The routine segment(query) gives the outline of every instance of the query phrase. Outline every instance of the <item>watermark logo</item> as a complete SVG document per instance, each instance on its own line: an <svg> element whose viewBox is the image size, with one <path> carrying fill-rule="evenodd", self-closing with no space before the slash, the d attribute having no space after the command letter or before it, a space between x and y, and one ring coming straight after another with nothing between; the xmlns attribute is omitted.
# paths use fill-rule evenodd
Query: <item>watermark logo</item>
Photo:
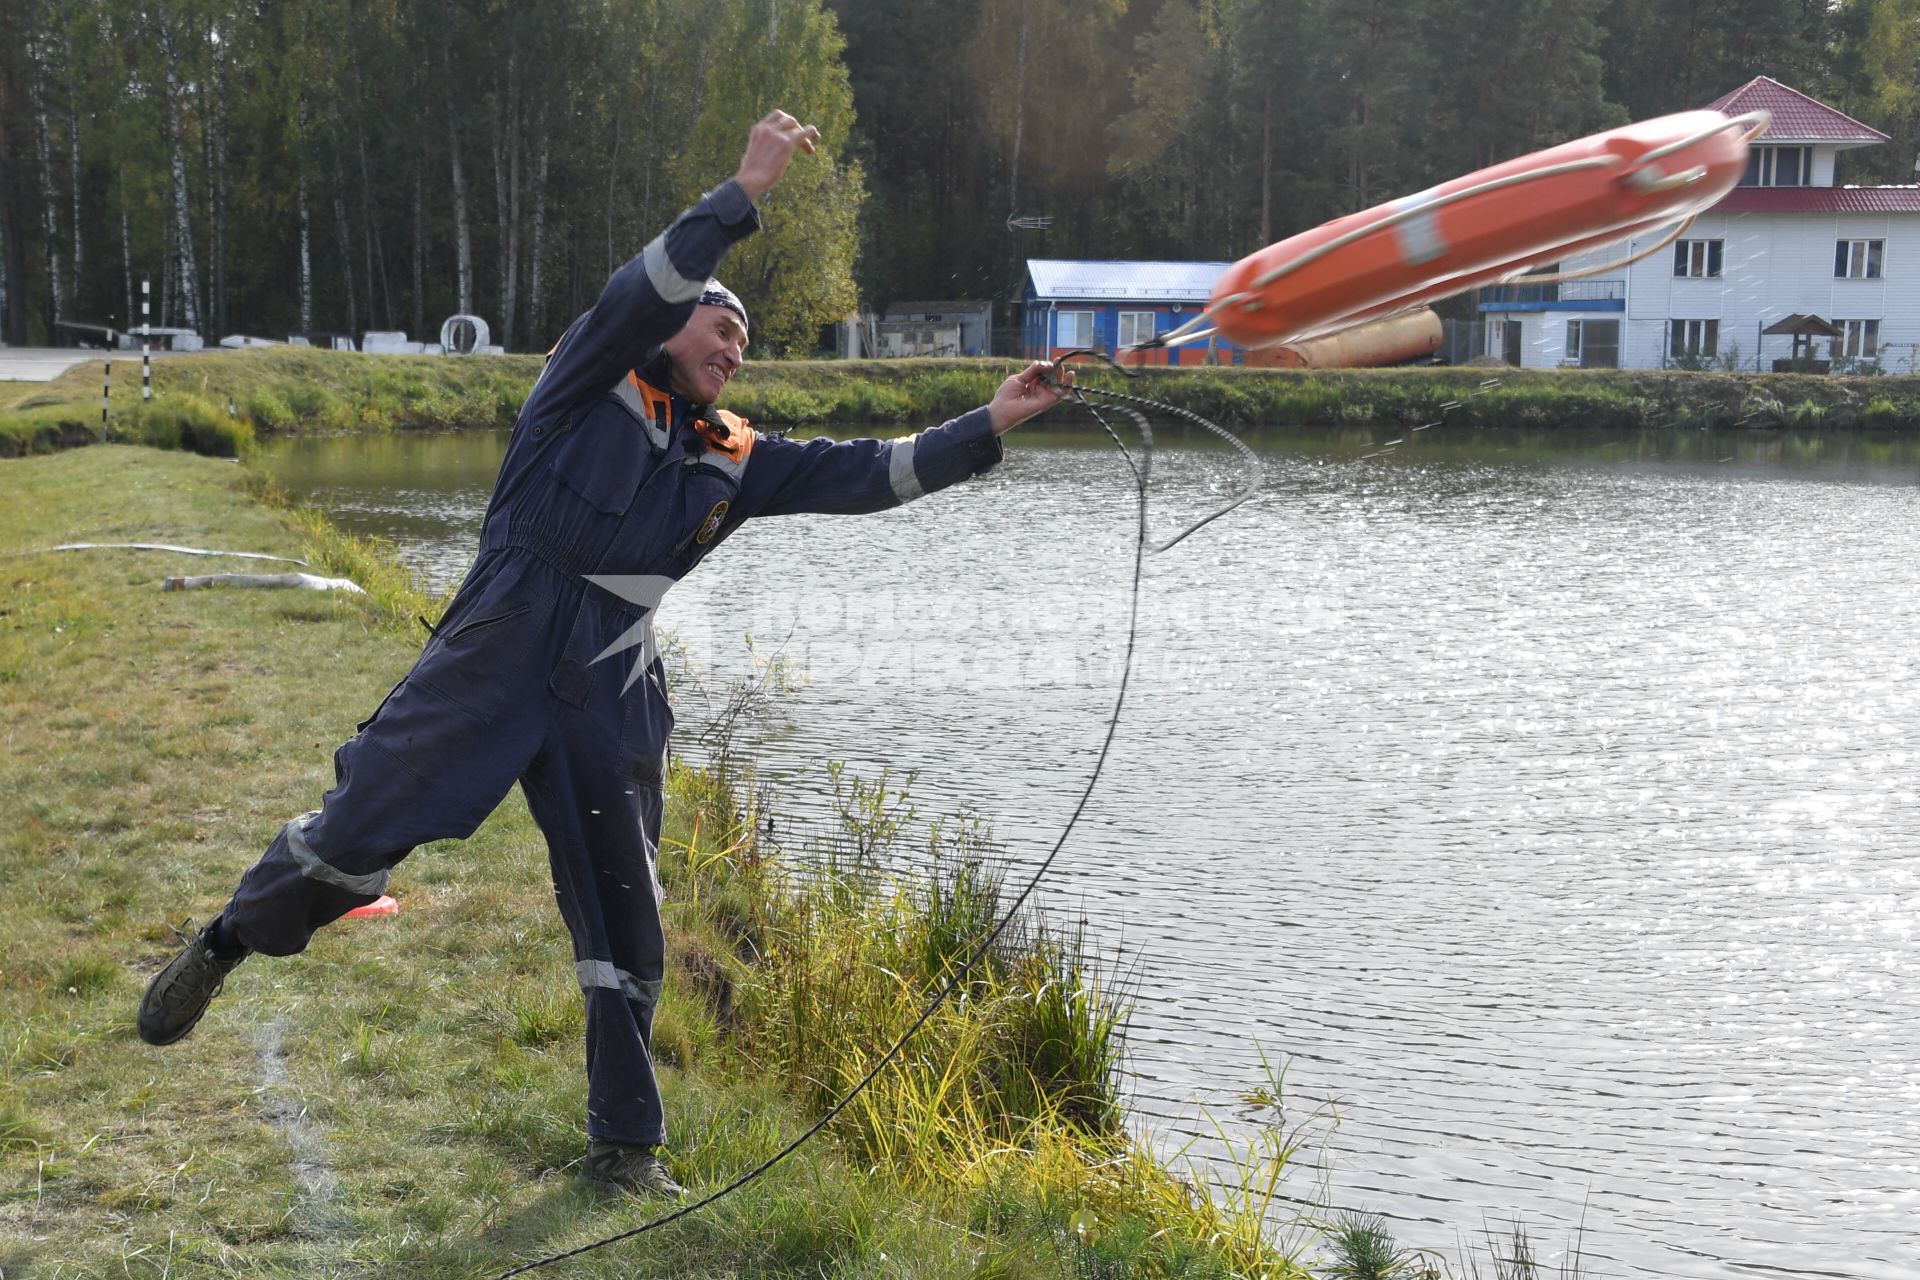
<svg viewBox="0 0 1920 1280"><path fill-rule="evenodd" d="M639 652L621 688L623 696L660 656L660 649L653 625L653 619L665 594L675 583L676 579L658 575L586 575L588 581L643 609L642 615L629 629L591 660L591 665L629 649L638 648Z"/></svg>

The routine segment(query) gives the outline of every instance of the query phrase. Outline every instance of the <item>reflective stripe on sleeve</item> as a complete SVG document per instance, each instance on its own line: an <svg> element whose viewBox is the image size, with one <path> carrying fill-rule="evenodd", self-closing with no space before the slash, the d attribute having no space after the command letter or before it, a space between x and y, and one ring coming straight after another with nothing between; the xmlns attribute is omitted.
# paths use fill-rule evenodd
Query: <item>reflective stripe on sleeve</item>
<svg viewBox="0 0 1920 1280"><path fill-rule="evenodd" d="M890 441L889 481L896 500L903 504L923 496L925 492L917 476L914 465L914 453L918 434Z"/></svg>
<svg viewBox="0 0 1920 1280"><path fill-rule="evenodd" d="M680 274L669 259L665 244L665 232L647 245L643 251L642 260L649 279L658 295L668 303L680 303L696 299L704 289L705 280L691 281Z"/></svg>
<svg viewBox="0 0 1920 1280"><path fill-rule="evenodd" d="M576 961L576 974L583 992L595 988L621 991L627 998L642 1006L651 1008L658 1004L663 985L662 981L642 981L608 961L596 960Z"/></svg>
<svg viewBox="0 0 1920 1280"><path fill-rule="evenodd" d="M304 835L304 824L318 815L317 811L288 822L284 829L288 848L304 876L359 894L378 896L386 891L390 874L388 870L358 875L344 872L321 859L308 843Z"/></svg>

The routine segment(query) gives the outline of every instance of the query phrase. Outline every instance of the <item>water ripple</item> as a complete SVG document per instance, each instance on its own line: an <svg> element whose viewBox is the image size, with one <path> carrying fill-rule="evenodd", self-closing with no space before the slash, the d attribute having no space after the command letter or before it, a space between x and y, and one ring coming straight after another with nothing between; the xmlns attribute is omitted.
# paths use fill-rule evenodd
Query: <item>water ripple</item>
<svg viewBox="0 0 1920 1280"><path fill-rule="evenodd" d="M1204 1154L1263 1118L1243 1104L1283 1059L1289 1125L1319 1110L1334 1203L1386 1213L1407 1241L1457 1255L1461 1240L1520 1216L1550 1254L1578 1229L1589 1269L1610 1276L1905 1278L1920 1270L1920 941L1916 941L1915 792L1920 472L1913 449L1860 437L1664 437L1619 441L1429 435L1391 456L1363 460L1375 436L1353 431L1266 442L1273 487L1149 568L1136 689L1104 783L1045 890L1056 915L1087 921L1134 991L1127 1080L1141 1131ZM967 807L990 820L1017 876L1051 845L1096 755L1124 641L1132 529L1129 487L1108 453L1042 444L1014 448L996 475L875 520L794 517L750 525L668 598L665 615L710 690L742 671L739 637L783 650L808 677L785 720L755 745L799 815L819 800L825 760L913 773L922 814ZM463 438L462 453L282 460L290 484L395 537L428 574L464 564L497 458ZM1201 515L1234 481L1230 454L1176 447L1156 457L1155 530ZM698 719L696 689L682 684L682 722Z"/></svg>

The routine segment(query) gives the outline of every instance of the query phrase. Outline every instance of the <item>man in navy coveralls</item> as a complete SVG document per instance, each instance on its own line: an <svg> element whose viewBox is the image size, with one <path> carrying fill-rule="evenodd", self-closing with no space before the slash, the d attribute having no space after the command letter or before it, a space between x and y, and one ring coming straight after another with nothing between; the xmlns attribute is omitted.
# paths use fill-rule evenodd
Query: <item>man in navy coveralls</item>
<svg viewBox="0 0 1920 1280"><path fill-rule="evenodd" d="M335 755L336 783L318 810L287 822L224 908L153 980L138 1011L139 1034L156 1045L186 1036L234 966L251 953L297 954L317 929L383 894L391 868L422 842L469 836L518 781L549 848L552 873L586 1003L589 1175L644 1193L680 1193L656 1150L667 1134L648 1041L665 968L656 859L670 713L660 659L650 644L634 648L663 592L750 517L805 512L862 513L887 509L990 469L1003 455L999 435L1057 401L1038 363L1005 380L988 405L906 439L798 442L762 435L714 404L742 362L749 331L745 307L712 277L728 246L759 228L755 201L778 182L797 149L812 151L818 131L777 110L753 128L738 173L706 196L611 277L598 301L562 335L518 417L487 513L475 562L414 667Z"/></svg>

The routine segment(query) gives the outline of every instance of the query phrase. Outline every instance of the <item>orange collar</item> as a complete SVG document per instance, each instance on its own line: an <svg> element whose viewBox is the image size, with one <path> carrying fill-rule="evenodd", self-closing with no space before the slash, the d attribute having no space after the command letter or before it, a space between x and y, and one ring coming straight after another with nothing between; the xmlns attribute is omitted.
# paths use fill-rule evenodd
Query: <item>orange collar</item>
<svg viewBox="0 0 1920 1280"><path fill-rule="evenodd" d="M747 420L728 411L709 407L705 415L692 419L693 428L710 451L717 453L737 464L745 462L751 451L755 434ZM668 431L672 422L672 397L639 376L637 372L629 371L628 379L647 404L654 421L662 431Z"/></svg>
<svg viewBox="0 0 1920 1280"><path fill-rule="evenodd" d="M705 416L694 419L695 429L708 448L737 464L745 462L752 449L755 434L747 420L726 410L710 408Z"/></svg>

